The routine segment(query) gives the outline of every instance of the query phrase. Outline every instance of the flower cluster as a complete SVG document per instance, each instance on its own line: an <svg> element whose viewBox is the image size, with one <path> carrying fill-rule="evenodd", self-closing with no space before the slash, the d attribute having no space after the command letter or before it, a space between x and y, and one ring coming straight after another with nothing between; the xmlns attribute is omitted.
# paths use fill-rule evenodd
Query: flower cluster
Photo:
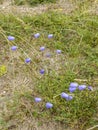
<svg viewBox="0 0 98 130"><path fill-rule="evenodd" d="M36 33L35 35L34 33L34 38L39 38L40 37L40 33ZM48 40L49 39L53 38L53 34L49 34L48 36Z"/></svg>
<svg viewBox="0 0 98 130"><path fill-rule="evenodd" d="M8 40L10 41L14 41L15 39L15 37L13 36L8 36ZM19 48L15 45L11 47L12 52L13 51L15 51ZM25 59L25 63L27 63L27 64L31 62L31 57L30 59L29 57ZM45 46L42 46L38 49L42 52L46 49ZM34 33L34 38L39 38L40 37L40 33L36 33L35 35ZM40 69L39 73L40 71L40 75L41 73L42 75L46 72L45 71L44 69ZM49 39L53 38L53 34L49 34L48 37ZM57 48L56 53L57 54L61 54L61 50L58 50ZM51 55L52 54L48 53L47 52L46 57L50 58L48 57L51 57Z"/></svg>
<svg viewBox="0 0 98 130"><path fill-rule="evenodd" d="M74 92L76 89L80 90L81 91L87 88L88 90L92 91L93 90L92 86L88 86L88 87L85 85L77 85L79 84L75 82L71 82L73 83L70 83L69 88L70 93ZM63 93L59 94L61 97L62 98L66 100L66 101L70 101L73 100L74 97L70 94L64 93L66 92L61 92ZM46 108L48 109L53 107L53 104L49 102L46 103ZM43 100L40 98L35 98L35 102L40 102Z"/></svg>
<svg viewBox="0 0 98 130"><path fill-rule="evenodd" d="M72 96L67 94L64 92L62 92L61 95L61 97L67 100L68 102L68 100L72 100L74 98Z"/></svg>
<svg viewBox="0 0 98 130"><path fill-rule="evenodd" d="M72 82L69 87L69 91L72 93L73 92L77 89L81 91L86 89L87 87L87 86L83 84L84 85L78 85L78 83L74 82ZM88 86L88 90L93 90L92 86Z"/></svg>
<svg viewBox="0 0 98 130"><path fill-rule="evenodd" d="M82 91L86 89L87 88L89 89L88 90L92 91L93 90L92 86L88 86L88 87L87 86L83 84L84 85L79 85L79 84L75 82L71 82L73 83L70 83L69 88L69 92L72 93L76 91L78 89L80 91ZM73 98L72 94L68 94L68 93L63 92L60 94L61 98L66 99L64 100L69 101L73 100L74 96ZM45 106L46 106L47 109L49 109L53 107L53 104L51 102L47 102ZM42 101L42 99L38 97L35 97L34 99L36 103L38 103ZM31 62L31 57L30 59L29 57L25 59L25 63L27 63L27 64ZM11 41L15 40L16 39L12 36L8 36L8 40ZM42 52L46 49L45 46L42 46L38 49ZM16 46L12 46L11 49L13 51L15 51L19 48ZM35 39L36 38L39 38L41 36L39 35L41 34L38 33L34 34ZM42 74L42 76L45 72L45 70L44 69L40 69L40 74ZM62 51L58 49L56 50L56 54L61 54ZM53 34L49 34L48 36L48 40L49 39L53 38ZM46 56L49 57L52 55L49 53L48 52Z"/></svg>
<svg viewBox="0 0 98 130"><path fill-rule="evenodd" d="M53 104L49 102L46 103L46 108L48 109L53 107ZM42 99L38 97L35 97L34 99L36 103L38 103L42 101Z"/></svg>
<svg viewBox="0 0 98 130"><path fill-rule="evenodd" d="M85 85L77 85L79 84L75 82L71 82L73 83L70 83L69 87L69 91L72 93L73 92L77 89L80 91L85 90L83 89L89 88L87 89L92 91L93 90L92 86L88 86L88 87ZM66 99L64 100L69 101L73 100L74 97L70 94L68 94L64 92L63 92L60 94L61 98ZM46 103L46 108L48 109L53 107L53 104L49 102ZM35 97L35 102L41 102L42 100L42 99L37 97L36 99Z"/></svg>

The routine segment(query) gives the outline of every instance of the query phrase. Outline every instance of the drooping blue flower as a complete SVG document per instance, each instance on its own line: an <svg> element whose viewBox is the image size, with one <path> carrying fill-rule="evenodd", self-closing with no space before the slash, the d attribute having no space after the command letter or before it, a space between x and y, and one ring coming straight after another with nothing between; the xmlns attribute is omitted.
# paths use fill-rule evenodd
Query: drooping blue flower
<svg viewBox="0 0 98 130"><path fill-rule="evenodd" d="M77 87L78 87L78 83L74 82L72 82L71 84L70 82L70 87L74 88Z"/></svg>
<svg viewBox="0 0 98 130"><path fill-rule="evenodd" d="M61 50L56 50L57 55L58 54L61 54Z"/></svg>
<svg viewBox="0 0 98 130"><path fill-rule="evenodd" d="M86 85L79 85L78 88L80 91L85 89L86 87Z"/></svg>
<svg viewBox="0 0 98 130"><path fill-rule="evenodd" d="M45 72L44 68L43 70L42 68L40 71L40 74L44 74Z"/></svg>
<svg viewBox="0 0 98 130"><path fill-rule="evenodd" d="M53 34L49 34L48 37L49 39L53 38Z"/></svg>
<svg viewBox="0 0 98 130"><path fill-rule="evenodd" d="M40 51L44 51L45 49L45 47L43 45L41 48L40 46Z"/></svg>
<svg viewBox="0 0 98 130"><path fill-rule="evenodd" d="M70 94L66 100L70 101L70 100L74 99L73 98Z"/></svg>
<svg viewBox="0 0 98 130"><path fill-rule="evenodd" d="M41 102L43 100L41 98L37 97L34 98L35 102Z"/></svg>
<svg viewBox="0 0 98 130"><path fill-rule="evenodd" d="M8 36L8 40L11 41L15 40L15 37L11 36Z"/></svg>
<svg viewBox="0 0 98 130"><path fill-rule="evenodd" d="M72 92L74 92L76 89L76 87L69 87L69 91Z"/></svg>
<svg viewBox="0 0 98 130"><path fill-rule="evenodd" d="M64 92L62 92L61 95L61 97L67 99L69 95Z"/></svg>
<svg viewBox="0 0 98 130"><path fill-rule="evenodd" d="M53 107L53 104L49 102L46 103L46 108L49 109Z"/></svg>
<svg viewBox="0 0 98 130"><path fill-rule="evenodd" d="M92 86L88 86L88 90L93 91L93 87Z"/></svg>
<svg viewBox="0 0 98 130"><path fill-rule="evenodd" d="M61 95L61 97L67 100L68 101L73 99L73 97L72 96L67 94L64 92L62 92Z"/></svg>
<svg viewBox="0 0 98 130"><path fill-rule="evenodd" d="M11 49L12 51L16 51L18 47L16 46L12 46Z"/></svg>
<svg viewBox="0 0 98 130"><path fill-rule="evenodd" d="M74 82L72 82L71 84L70 82L69 90L70 92L74 92L77 88L78 87L78 83Z"/></svg>
<svg viewBox="0 0 98 130"><path fill-rule="evenodd" d="M41 36L39 35L41 34L38 33L34 34L35 39L36 38L39 38Z"/></svg>
<svg viewBox="0 0 98 130"><path fill-rule="evenodd" d="M25 61L25 63L30 63L31 62L31 58L26 58Z"/></svg>
<svg viewBox="0 0 98 130"><path fill-rule="evenodd" d="M51 57L51 55L52 54L48 53L47 52L46 57Z"/></svg>

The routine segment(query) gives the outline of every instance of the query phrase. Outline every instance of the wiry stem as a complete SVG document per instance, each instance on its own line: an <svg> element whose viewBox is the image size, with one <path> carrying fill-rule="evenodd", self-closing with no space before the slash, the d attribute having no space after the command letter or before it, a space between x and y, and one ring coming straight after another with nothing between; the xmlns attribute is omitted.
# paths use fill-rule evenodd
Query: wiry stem
<svg viewBox="0 0 98 130"><path fill-rule="evenodd" d="M98 125L96 125L92 127L86 130L93 130L93 129L98 127Z"/></svg>

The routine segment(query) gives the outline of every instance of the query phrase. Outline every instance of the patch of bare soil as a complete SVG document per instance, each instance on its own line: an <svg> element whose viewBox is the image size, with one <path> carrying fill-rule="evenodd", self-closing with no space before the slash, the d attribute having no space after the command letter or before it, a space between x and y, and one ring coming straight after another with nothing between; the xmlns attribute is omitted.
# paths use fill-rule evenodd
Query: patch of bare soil
<svg viewBox="0 0 98 130"><path fill-rule="evenodd" d="M96 0L93 5L88 9L91 11L89 11L91 14L98 15L98 0Z"/></svg>
<svg viewBox="0 0 98 130"><path fill-rule="evenodd" d="M43 123L37 120L33 119L34 120L30 119L26 119L28 120L25 120L22 124L17 126L17 128L15 122L11 121L13 122L10 123L9 130L66 130L64 129L69 130L74 130L70 128L70 129L63 126L59 123L53 122L45 122Z"/></svg>

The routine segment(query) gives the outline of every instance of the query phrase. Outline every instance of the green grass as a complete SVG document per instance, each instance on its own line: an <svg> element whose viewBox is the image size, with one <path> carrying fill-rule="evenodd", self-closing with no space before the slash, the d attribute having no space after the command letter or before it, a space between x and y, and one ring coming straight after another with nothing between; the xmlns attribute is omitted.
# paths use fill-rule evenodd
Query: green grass
<svg viewBox="0 0 98 130"><path fill-rule="evenodd" d="M40 4L53 3L57 2L55 1L57 0L14 0L14 4L18 5L22 5L27 4L34 6Z"/></svg>
<svg viewBox="0 0 98 130"><path fill-rule="evenodd" d="M98 66L98 27L98 17L87 13L75 12L70 15L66 15L59 12L51 12L50 12L39 15L31 16L21 16L17 17L14 15L8 15L0 14L0 43L3 47L3 51L0 56L1 59L5 57L9 61L3 61L1 60L1 64L5 64L7 67L7 76L9 77L10 81L17 78L20 74L29 79L30 84L26 84L23 82L19 86L17 82L9 86L10 90L11 99L7 94L5 97L7 107L7 111L3 111L1 121L2 129L7 129L8 121L17 119L21 123L25 117L33 117L38 118L41 120L43 119L59 121L71 127L77 127L82 130L86 127L90 125L95 125L97 121L93 117L98 114L98 91L97 86L98 72L97 74ZM72 94L75 98L71 101L66 101L60 97L61 92L69 93L68 89L70 83L76 81L80 84L92 85L94 87L94 91L88 91L87 89L81 92L78 90ZM46 110L45 105L46 101L52 102L54 106L51 110ZM33 101L35 96L40 96L44 101L38 104ZM24 59L29 56L33 61L28 65L24 65ZM17 52L11 52L9 48L13 45L19 46ZM11 42L10 43L7 39L8 34L9 35L15 36L15 41ZM41 34L40 38L34 40L33 34L37 33L37 32ZM45 74L42 76L38 73L41 68L45 68ZM55 52L56 49L62 49L62 55L56 55ZM45 52L41 53L39 50L40 46L46 46ZM52 58L46 58L45 55L48 51L52 54ZM54 36L52 39L48 40L47 35L52 33ZM14 58L15 54L14 53L18 54L19 52L19 57ZM13 70L10 73L9 67ZM18 87L13 88L15 84Z"/></svg>
<svg viewBox="0 0 98 130"><path fill-rule="evenodd" d="M5 75L7 71L6 70L6 66L2 65L1 67L0 65L0 76L4 75L4 73Z"/></svg>

